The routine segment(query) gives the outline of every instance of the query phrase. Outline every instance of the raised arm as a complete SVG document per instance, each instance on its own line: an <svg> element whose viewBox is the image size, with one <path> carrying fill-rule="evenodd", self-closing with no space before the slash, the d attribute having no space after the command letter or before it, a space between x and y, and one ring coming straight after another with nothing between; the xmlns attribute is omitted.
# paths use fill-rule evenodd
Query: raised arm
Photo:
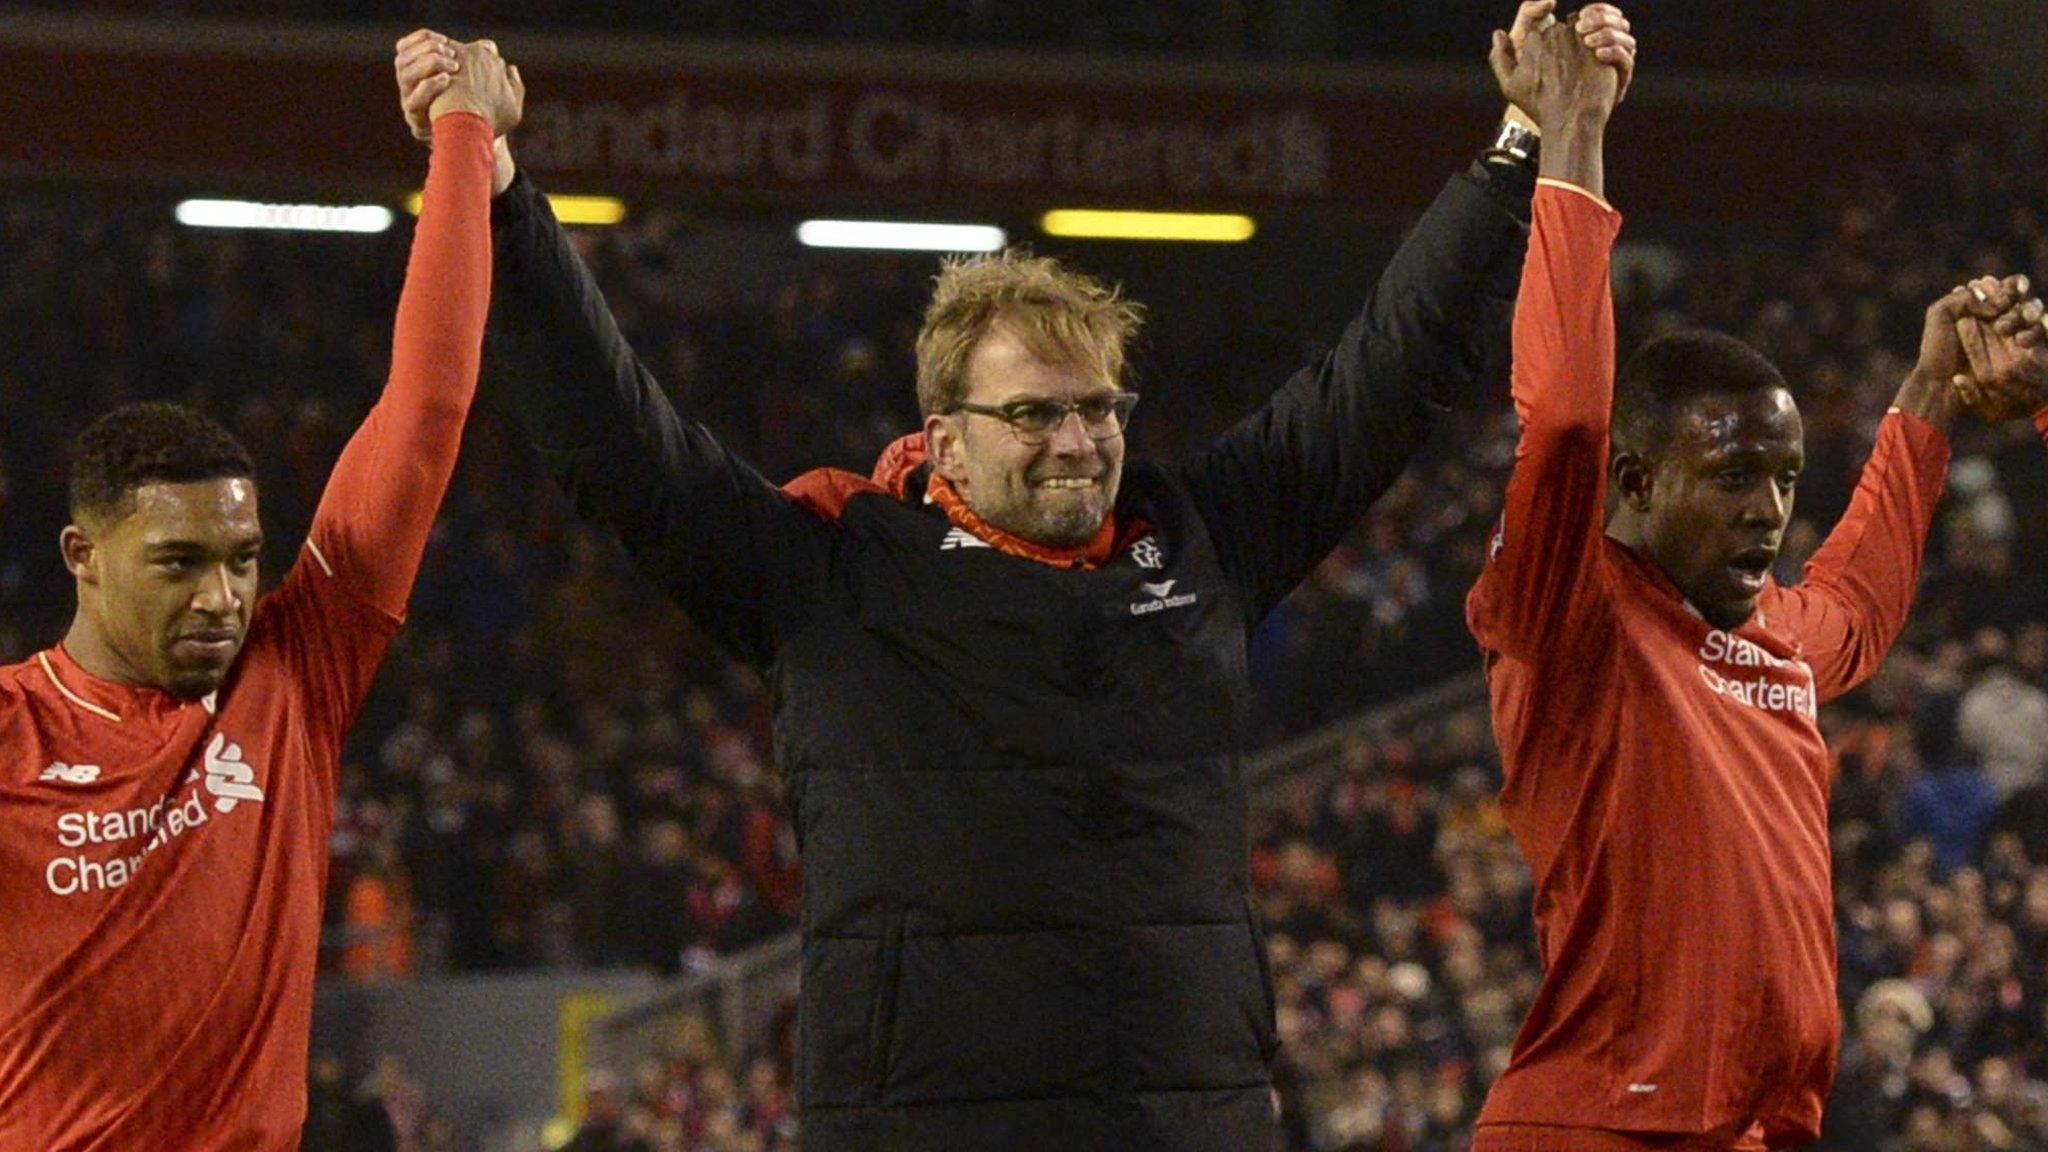
<svg viewBox="0 0 2048 1152"><path fill-rule="evenodd" d="M1522 432L1500 524L1490 545L1488 561L1468 605L1468 619L1482 647L1514 657L1566 658L1577 643L1598 641L1591 624L1606 612L1606 590L1600 578L1615 363L1610 254L1621 220L1604 199L1604 129L1616 95L1613 73L1554 31L1540 34L1520 51L1498 32L1492 61L1505 91L1544 125L1543 177L1535 195L1533 232L1514 317L1512 389Z"/></svg>
<svg viewBox="0 0 2048 1152"><path fill-rule="evenodd" d="M496 54L480 48L465 53L463 80L444 87L432 104L433 153L395 324L391 370L384 391L337 461L317 509L302 554L269 605L269 614L294 640L286 647L315 737L338 746L404 613L432 527L452 473L478 376L491 286L489 207L493 136L518 121L523 97L516 74Z"/></svg>
<svg viewBox="0 0 2048 1152"><path fill-rule="evenodd" d="M1878 440L1844 518L1809 563L1802 584L1786 591L1779 614L1801 636L1823 700L1846 693L1875 671L1906 622L1949 455L1946 432L1960 406L1991 423L2032 417L2036 428L2048 440L2048 334L2042 330L2043 310L2023 276L2001 281L1987 276L1953 291L1928 309L1918 363L1879 431Z"/></svg>
<svg viewBox="0 0 2048 1152"><path fill-rule="evenodd" d="M529 175L512 172L508 150L500 146L498 175L511 181L491 207L495 259L493 349L510 353L492 376L551 473L585 518L613 529L634 559L700 624L750 663L771 662L779 628L790 602L822 578L833 546L833 529L726 450L702 425L683 419L625 340L592 276ZM444 39L424 31L400 43L396 66L403 107L411 118L423 90L445 71Z"/></svg>
<svg viewBox="0 0 2048 1152"><path fill-rule="evenodd" d="M1785 590L1773 610L1780 624L1798 635L1823 701L1842 695L1875 672L1904 625L1917 587L1926 540L1944 483L1949 456L1947 432L1961 406L1961 384L1969 380L1958 326L1971 316L1973 288L1959 287L1927 309L1918 361L1880 427L1873 452L1843 518L1808 563L1801 584Z"/></svg>
<svg viewBox="0 0 2048 1152"><path fill-rule="evenodd" d="M1256 622L1318 562L1397 478L1428 434L1440 401L1470 391L1485 367L1502 361L1518 277L1526 253L1530 175L1526 167L1481 162L1450 181L1400 246L1357 316L1325 359L1293 377L1264 406L1175 469L1203 516L1226 570L1244 591L1249 622ZM1632 67L1634 46L1625 17L1611 5L1595 4L1583 11L1572 30L1593 53ZM1517 41L1551 18L1552 0L1523 4L1511 34Z"/></svg>
<svg viewBox="0 0 2048 1152"><path fill-rule="evenodd" d="M308 545L313 562L350 592L392 618L402 618L425 546L454 467L478 376L491 287L490 202L493 136L517 123L524 95L515 72L489 50L469 50L463 84L444 87L434 105L432 132L435 145L395 323L391 370L384 392L342 452L315 515Z"/></svg>
<svg viewBox="0 0 2048 1152"><path fill-rule="evenodd" d="M552 475L584 517L613 530L637 563L703 627L757 667L770 663L790 602L823 578L833 543L833 529L724 448L703 425L683 419L622 336L597 286L537 187L523 172L494 204L495 293L494 346L510 351L505 368L492 374Z"/></svg>
<svg viewBox="0 0 2048 1152"><path fill-rule="evenodd" d="M1527 175L1492 171L1477 164L1448 183L1383 272L1363 309L1320 363L1296 373L1265 405L1176 467L1216 545L1224 567L1244 592L1249 624L1263 617L1342 537L1363 512L1394 482L1430 431L1437 398L1468 388L1488 359L1488 346L1502 343L1526 240Z"/></svg>

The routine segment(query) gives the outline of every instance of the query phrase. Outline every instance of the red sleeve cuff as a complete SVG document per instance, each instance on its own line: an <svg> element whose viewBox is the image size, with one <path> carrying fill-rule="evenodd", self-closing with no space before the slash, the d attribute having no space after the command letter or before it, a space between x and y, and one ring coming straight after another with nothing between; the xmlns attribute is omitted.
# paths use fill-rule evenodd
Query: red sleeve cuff
<svg viewBox="0 0 2048 1152"><path fill-rule="evenodd" d="M1550 178L1539 178L1537 183L1539 196L1545 188L1553 189L1560 193L1577 196L1590 201L1609 214L1619 216L1618 212L1605 197L1582 186L1571 182Z"/></svg>
<svg viewBox="0 0 2048 1152"><path fill-rule="evenodd" d="M466 136L479 136L488 146L493 140L490 123L478 113L467 111L452 111L435 118L432 122L432 132L436 142L446 139L459 139Z"/></svg>

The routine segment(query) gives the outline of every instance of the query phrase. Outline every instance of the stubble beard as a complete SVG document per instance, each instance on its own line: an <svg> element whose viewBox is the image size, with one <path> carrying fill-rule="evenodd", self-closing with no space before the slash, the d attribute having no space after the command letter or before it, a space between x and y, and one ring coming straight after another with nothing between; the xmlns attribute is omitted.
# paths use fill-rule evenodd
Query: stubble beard
<svg viewBox="0 0 2048 1152"><path fill-rule="evenodd" d="M1109 512L1107 488L1092 490L1087 500L1076 500L1054 497L1052 501L1041 500L1036 489L1026 491L1020 499L1004 507L980 513L984 519L999 529L1043 547L1072 548L1087 544L1100 530Z"/></svg>
<svg viewBox="0 0 2048 1152"><path fill-rule="evenodd" d="M167 676L162 688L172 696L185 701L197 701L216 691L225 678L226 670L208 669L176 669Z"/></svg>

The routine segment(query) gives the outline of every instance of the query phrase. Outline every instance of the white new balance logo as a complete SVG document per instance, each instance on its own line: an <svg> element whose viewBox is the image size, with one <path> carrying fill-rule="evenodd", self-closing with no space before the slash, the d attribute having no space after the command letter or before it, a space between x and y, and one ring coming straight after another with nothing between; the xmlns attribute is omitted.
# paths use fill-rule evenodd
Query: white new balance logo
<svg viewBox="0 0 2048 1152"><path fill-rule="evenodd" d="M940 546L941 550L954 550L966 548L989 548L991 545L961 528L953 527L943 539Z"/></svg>
<svg viewBox="0 0 2048 1152"><path fill-rule="evenodd" d="M242 748L228 740L224 734L216 733L205 754L206 790L216 798L215 808L224 813L232 811L240 801L263 802L265 793L254 783L254 769L245 761Z"/></svg>
<svg viewBox="0 0 2048 1152"><path fill-rule="evenodd" d="M68 765L62 762L54 762L39 775L38 780L45 783L60 783L80 785L97 782L102 770L100 766L84 764L76 765Z"/></svg>

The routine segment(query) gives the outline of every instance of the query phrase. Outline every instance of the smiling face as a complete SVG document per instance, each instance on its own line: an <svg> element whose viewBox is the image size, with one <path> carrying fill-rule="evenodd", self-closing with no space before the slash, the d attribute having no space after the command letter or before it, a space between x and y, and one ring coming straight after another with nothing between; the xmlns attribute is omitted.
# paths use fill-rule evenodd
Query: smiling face
<svg viewBox="0 0 2048 1152"><path fill-rule="evenodd" d="M1126 442L1121 434L1098 441L1085 430L1079 414L1069 414L1042 444L1027 444L999 417L964 411L930 414L925 421L928 445L937 471L952 484L971 510L994 527L1046 547L1076 547L1093 538L1111 513L1120 480ZM976 343L966 362L964 402L980 407L999 408L1022 401L1068 402L1117 394L1116 382L1080 367L1051 364L1034 355L1015 334L998 325Z"/></svg>
<svg viewBox="0 0 2048 1152"><path fill-rule="evenodd" d="M1709 391L1693 396L1671 416L1665 436L1653 451L1618 453L1613 477L1640 547L1712 625L1733 629L1750 618L1782 542L1804 461L1802 424L1796 404L1784 388L1771 388L1734 394Z"/></svg>
<svg viewBox="0 0 2048 1152"><path fill-rule="evenodd" d="M243 644L258 585L257 558L262 545L255 483L244 477L175 483L145 483L135 488L127 506L104 516L87 516L64 530L60 545L78 586L79 614L67 644L97 652L110 679L133 685L157 687L182 699L198 699L218 689Z"/></svg>

